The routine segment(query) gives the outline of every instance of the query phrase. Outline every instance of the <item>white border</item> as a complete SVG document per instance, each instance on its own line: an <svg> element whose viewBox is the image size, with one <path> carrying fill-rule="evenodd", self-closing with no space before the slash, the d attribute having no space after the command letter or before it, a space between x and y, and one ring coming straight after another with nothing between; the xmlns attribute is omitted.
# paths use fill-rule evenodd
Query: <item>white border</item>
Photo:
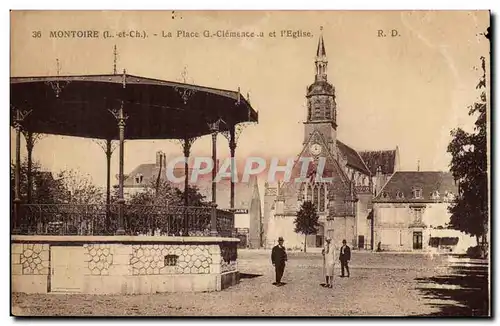
<svg viewBox="0 0 500 326"><path fill-rule="evenodd" d="M120 1L118 6L116 1L94 0L88 0L84 2L56 1L51 0L39 1L2 1L2 24L1 34L3 47L2 56L2 87L3 111L5 124L9 121L7 100L9 95L8 77L10 72L9 61L10 54L9 43L9 34L10 25L8 9L98 9L173 9L177 10L188 9L259 9L268 10L273 9L304 10L339 9L372 10L416 10L420 9L447 10L465 10L490 9L498 14L500 1L487 0L463 1L445 1L427 0L398 2L394 1L366 1L352 0L341 3L316 0L297 2L288 1L281 3L277 1L261 0L226 1L211 1L209 5L203 1L191 1L183 0L171 1L160 6L152 0L130 1ZM3 265L1 279L4 283L2 301L3 311L1 325L11 324L15 321L8 316L7 309L10 313L10 297L8 280L10 279L9 266L10 259L6 243L1 251ZM0 175L3 179L0 184L4 185L1 196L3 203L1 207L5 209L2 222L6 226L1 229L8 233L8 214L5 214L7 210L10 192L8 188L7 169ZM1 137L2 152L8 153L10 142L10 134L5 126L5 137ZM108 325L112 320L101 321L84 320L81 324L96 325ZM497 177L494 181L496 192L492 201L499 203ZM336 320L316 320L338 325L346 323L346 321ZM179 323L194 323L194 321L167 321L170 325ZM143 324L147 320L132 320L130 324ZM270 324L270 321L254 320L250 323ZM46 324L53 324L53 319L42 322ZM290 322L286 321L272 320L273 324L279 322ZM422 323L432 323L435 321L423 320ZM500 223L496 221L495 234ZM309 322L304 320L297 320L302 324ZM492 253L496 253L497 241ZM8 234L3 239L11 239ZM498 93L496 84L493 90ZM494 39L498 44L498 35ZM442 321L449 324L454 321ZM357 324L361 320L354 320ZM232 320L228 322L234 323L236 321ZM220 322L218 319L212 322ZM375 320L369 320L371 324ZM492 73L496 72L496 68Z"/></svg>

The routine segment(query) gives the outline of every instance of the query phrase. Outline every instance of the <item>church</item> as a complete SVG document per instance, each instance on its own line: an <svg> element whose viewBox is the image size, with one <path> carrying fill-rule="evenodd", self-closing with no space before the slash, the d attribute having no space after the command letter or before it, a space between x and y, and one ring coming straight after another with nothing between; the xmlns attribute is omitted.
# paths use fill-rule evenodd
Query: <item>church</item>
<svg viewBox="0 0 500 326"><path fill-rule="evenodd" d="M264 247L272 247L280 236L285 237L285 246L290 249L302 249L305 240L307 247L322 247L325 237L331 237L334 243L340 244L344 238L351 247L362 249L374 249L372 200L390 178L399 168L399 155L398 148L391 150L369 151L359 152L337 139L337 110L335 88L327 79L328 61L323 36L320 34L315 59L315 80L307 89L307 118L304 124L304 137L301 151L298 155L292 174L292 180L300 175L300 159L312 160L312 168L317 167L321 157L326 163L323 169L323 178L333 178L328 182L316 182L315 178L309 178L303 182L279 182L275 185L265 184L263 224ZM296 214L304 201L311 201L318 211L320 227L317 234L305 236L294 231Z"/></svg>

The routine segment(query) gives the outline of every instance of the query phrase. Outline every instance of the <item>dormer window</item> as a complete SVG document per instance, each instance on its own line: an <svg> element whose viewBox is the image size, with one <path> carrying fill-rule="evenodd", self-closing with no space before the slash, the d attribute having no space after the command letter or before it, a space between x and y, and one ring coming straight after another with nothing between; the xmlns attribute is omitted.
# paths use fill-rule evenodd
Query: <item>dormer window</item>
<svg viewBox="0 0 500 326"><path fill-rule="evenodd" d="M435 190L437 191L433 191L431 194L431 198L434 199L439 199L440 197L439 191Z"/></svg>
<svg viewBox="0 0 500 326"><path fill-rule="evenodd" d="M141 174L139 174L135 176L136 185L137 184L141 184L143 181L143 175Z"/></svg>
<svg viewBox="0 0 500 326"><path fill-rule="evenodd" d="M397 199L404 199L404 195L403 192L399 191L398 191L396 195Z"/></svg>
<svg viewBox="0 0 500 326"><path fill-rule="evenodd" d="M413 198L416 199L421 199L422 197L422 189L420 188L415 188L412 190Z"/></svg>
<svg viewBox="0 0 500 326"><path fill-rule="evenodd" d="M382 192L381 196L382 196L383 199L389 199L389 194L386 192Z"/></svg>

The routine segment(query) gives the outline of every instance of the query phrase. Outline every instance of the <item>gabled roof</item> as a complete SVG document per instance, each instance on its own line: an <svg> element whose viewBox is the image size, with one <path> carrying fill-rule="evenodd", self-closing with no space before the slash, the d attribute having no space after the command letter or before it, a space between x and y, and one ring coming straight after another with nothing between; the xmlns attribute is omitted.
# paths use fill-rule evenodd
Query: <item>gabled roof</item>
<svg viewBox="0 0 500 326"><path fill-rule="evenodd" d="M380 165L382 174L391 174L395 172L396 162L396 150L381 150L379 151L360 151L359 153L361 157L370 171L372 175L376 175L377 170Z"/></svg>
<svg viewBox="0 0 500 326"><path fill-rule="evenodd" d="M353 168L364 173L368 175L370 175L370 171L367 167L363 161L363 160L356 150L355 150L347 145L337 140L337 147L346 158L347 160L347 164Z"/></svg>
<svg viewBox="0 0 500 326"><path fill-rule="evenodd" d="M433 202L446 199L447 194L457 195L458 189L452 174L449 172L427 171L398 171L393 174L374 201L383 202ZM413 199L413 189L422 189L422 198L418 199ZM438 191L439 197L434 199L433 193ZM403 196L398 196L398 193Z"/></svg>

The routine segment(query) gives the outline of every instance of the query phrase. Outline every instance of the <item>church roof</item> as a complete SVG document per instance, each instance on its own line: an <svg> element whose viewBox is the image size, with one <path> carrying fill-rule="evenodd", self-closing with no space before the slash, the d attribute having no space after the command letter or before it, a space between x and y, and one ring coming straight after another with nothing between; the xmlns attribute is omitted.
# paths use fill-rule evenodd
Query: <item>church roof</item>
<svg viewBox="0 0 500 326"><path fill-rule="evenodd" d="M134 170L125 177L124 184L124 188L142 188L147 186L157 179L159 171L159 167L156 163L139 164ZM235 182L235 209L249 209L251 201L253 197L254 188L257 187L257 183L256 176L251 175L248 182ZM230 209L230 179L223 179L217 183L216 200L219 209ZM200 193L204 196L206 201L211 201L212 195L212 182L211 175L200 175L197 181L194 183L189 180L190 185L194 185L198 188ZM179 168L175 168L173 172L174 176L180 178L184 176L184 167ZM182 190L184 189L184 181L178 183L172 182L172 185ZM164 166L160 175L160 180L167 180L167 177ZM136 183L136 177L142 174L142 182ZM192 175L193 169L188 169L188 175ZM242 180L240 175L237 180Z"/></svg>
<svg viewBox="0 0 500 326"><path fill-rule="evenodd" d="M359 153L364 162L369 169L372 175L375 175L380 165L382 174L391 174L395 172L396 158L396 150L381 150L379 151L360 151Z"/></svg>
<svg viewBox="0 0 500 326"><path fill-rule="evenodd" d="M429 171L398 171L393 174L374 201L387 202L433 202L440 199L444 200L447 194L457 194L458 188L451 172ZM414 198L413 193L413 189L421 189L421 198Z"/></svg>
<svg viewBox="0 0 500 326"><path fill-rule="evenodd" d="M370 176L370 172L360 156L357 151L345 144L337 140L337 146L343 155L346 157L348 165Z"/></svg>

